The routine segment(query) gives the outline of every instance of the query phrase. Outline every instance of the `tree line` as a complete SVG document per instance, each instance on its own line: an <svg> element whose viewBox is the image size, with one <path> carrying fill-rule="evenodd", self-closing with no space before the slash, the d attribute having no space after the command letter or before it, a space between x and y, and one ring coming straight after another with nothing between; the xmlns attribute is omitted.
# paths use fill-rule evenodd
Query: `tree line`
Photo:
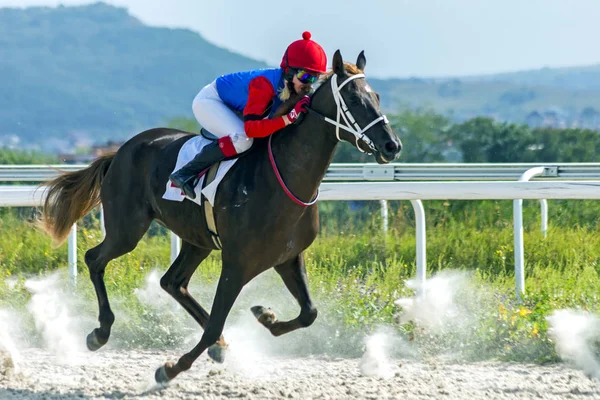
<svg viewBox="0 0 600 400"><path fill-rule="evenodd" d="M532 128L526 125L498 121L483 117L477 117L461 122L453 122L447 117L429 110L411 110L388 116L393 129L400 137L404 145L401 157L396 161L407 163L434 163L455 162L478 163L553 162L597 162L600 156L600 134L594 130L575 128ZM42 164L59 161L53 155L23 150L0 148L0 164ZM372 157L359 152L350 144L343 143L338 147L333 162L357 163L373 162ZM170 120L167 125L175 128L198 132L198 126L195 120L183 118Z"/></svg>
<svg viewBox="0 0 600 400"><path fill-rule="evenodd" d="M442 163L447 162L490 163L547 162L596 162L600 160L600 134L595 130L575 128L532 128L527 125L497 121L490 118L477 117L461 122L452 122L449 118L428 110L406 111L389 117L393 129L403 141L403 150L399 162L412 163ZM351 145L341 145L337 152L333 162L373 162L369 157L357 152Z"/></svg>

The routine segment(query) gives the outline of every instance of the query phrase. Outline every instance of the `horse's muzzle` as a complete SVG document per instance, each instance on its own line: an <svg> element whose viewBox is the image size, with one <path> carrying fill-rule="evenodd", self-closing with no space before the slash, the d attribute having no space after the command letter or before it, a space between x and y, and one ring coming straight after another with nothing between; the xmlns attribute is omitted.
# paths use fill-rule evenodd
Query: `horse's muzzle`
<svg viewBox="0 0 600 400"><path fill-rule="evenodd" d="M391 140L386 142L382 149L380 149L376 155L377 162L381 164L388 163L392 161L397 158L400 153L402 148L402 144L398 141Z"/></svg>

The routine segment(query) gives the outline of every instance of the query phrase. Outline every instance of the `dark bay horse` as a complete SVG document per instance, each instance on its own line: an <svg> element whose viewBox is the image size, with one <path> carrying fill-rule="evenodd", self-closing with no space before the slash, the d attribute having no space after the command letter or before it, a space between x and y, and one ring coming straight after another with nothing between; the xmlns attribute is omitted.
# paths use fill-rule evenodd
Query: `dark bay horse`
<svg viewBox="0 0 600 400"><path fill-rule="evenodd" d="M279 321L271 311L259 306L251 308L254 315L273 335L278 336L312 324L318 315L308 290L303 252L315 240L318 230L318 207L313 200L330 164L339 139L349 141L361 151L374 154L378 163L387 163L396 158L401 150L401 143L380 111L378 95L370 89L363 75L366 59L361 51L355 65L344 62L338 49L333 58L332 69L312 96L311 110L300 124L289 126L267 140L257 140L251 152L237 161L220 184L215 200L214 211L222 245L222 269L210 315L188 292L188 283L200 263L216 248L209 234L202 208L190 201L177 202L162 199L168 178L175 165L179 150L194 134L166 128L151 129L134 136L114 154L100 157L83 170L65 173L48 183L42 223L47 232L59 243L65 240L73 224L101 202L103 206L106 235L102 243L86 252L85 259L98 298L100 326L87 335L87 346L92 352L107 343L115 317L111 310L104 282L104 271L108 262L133 250L155 219L183 239L179 255L159 282L204 329L200 342L175 363L168 362L155 372L157 382L167 382L191 367L194 361L207 349L213 359L222 362L226 345L222 332L228 314L243 286L262 272L273 267L300 305L299 317L289 321Z"/></svg>

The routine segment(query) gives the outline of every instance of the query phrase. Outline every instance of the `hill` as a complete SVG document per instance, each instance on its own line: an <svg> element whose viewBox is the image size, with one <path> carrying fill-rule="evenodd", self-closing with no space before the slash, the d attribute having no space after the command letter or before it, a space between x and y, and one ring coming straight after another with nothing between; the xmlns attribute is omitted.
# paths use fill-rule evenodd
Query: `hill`
<svg viewBox="0 0 600 400"><path fill-rule="evenodd" d="M266 64L215 46L193 31L146 26L123 9L100 3L85 6L48 8L40 7L22 9L0 8L0 146L8 144L29 147L33 145L47 151L66 151L76 142L98 143L108 140L121 140L145 129L166 124L173 117L191 117L191 101L201 87L223 73L268 66ZM476 116L487 116L500 120L523 122L536 126L581 126L596 129L600 127L600 66L578 67L536 70L492 75L449 78L369 79L371 86L381 94L382 106L388 114L407 108L429 108L460 121Z"/></svg>
<svg viewBox="0 0 600 400"><path fill-rule="evenodd" d="M486 81L505 82L515 84L519 84L541 86L545 86L578 90L596 90L600 89L600 65L558 68L545 68L516 72L468 77L464 80L471 81Z"/></svg>
<svg viewBox="0 0 600 400"><path fill-rule="evenodd" d="M495 119L521 123L527 123L533 126L544 126L565 127L576 126L596 129L600 128L600 65L592 67L545 69L494 75L439 79L414 78L406 79L370 80L372 87L380 93L386 108L430 108L440 113L451 116L454 120L461 121L477 116L487 116Z"/></svg>
<svg viewBox="0 0 600 400"><path fill-rule="evenodd" d="M149 27L134 18L124 9L98 3L89 6L48 8L44 7L21 9L1 8L0 14L0 72L2 91L0 98L0 135L17 135L25 142L42 142L47 146L60 145L67 137L86 136L91 140L127 137L144 129L163 124L171 117L190 114L191 101L200 88L222 73L267 66L262 63L215 46L190 30Z"/></svg>

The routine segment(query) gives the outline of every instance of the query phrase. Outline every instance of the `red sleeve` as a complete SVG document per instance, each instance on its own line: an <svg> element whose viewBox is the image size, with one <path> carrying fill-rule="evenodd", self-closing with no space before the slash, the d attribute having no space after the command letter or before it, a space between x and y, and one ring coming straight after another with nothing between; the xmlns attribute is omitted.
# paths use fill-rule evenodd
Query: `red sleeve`
<svg viewBox="0 0 600 400"><path fill-rule="evenodd" d="M243 113L244 117L244 127L247 137L254 138L265 137L270 135L281 128L285 127L285 122L282 116L274 119L265 119L266 114L270 111L270 106L276 94L272 85L265 76L260 76L253 79L249 85L249 91L247 103Z"/></svg>

